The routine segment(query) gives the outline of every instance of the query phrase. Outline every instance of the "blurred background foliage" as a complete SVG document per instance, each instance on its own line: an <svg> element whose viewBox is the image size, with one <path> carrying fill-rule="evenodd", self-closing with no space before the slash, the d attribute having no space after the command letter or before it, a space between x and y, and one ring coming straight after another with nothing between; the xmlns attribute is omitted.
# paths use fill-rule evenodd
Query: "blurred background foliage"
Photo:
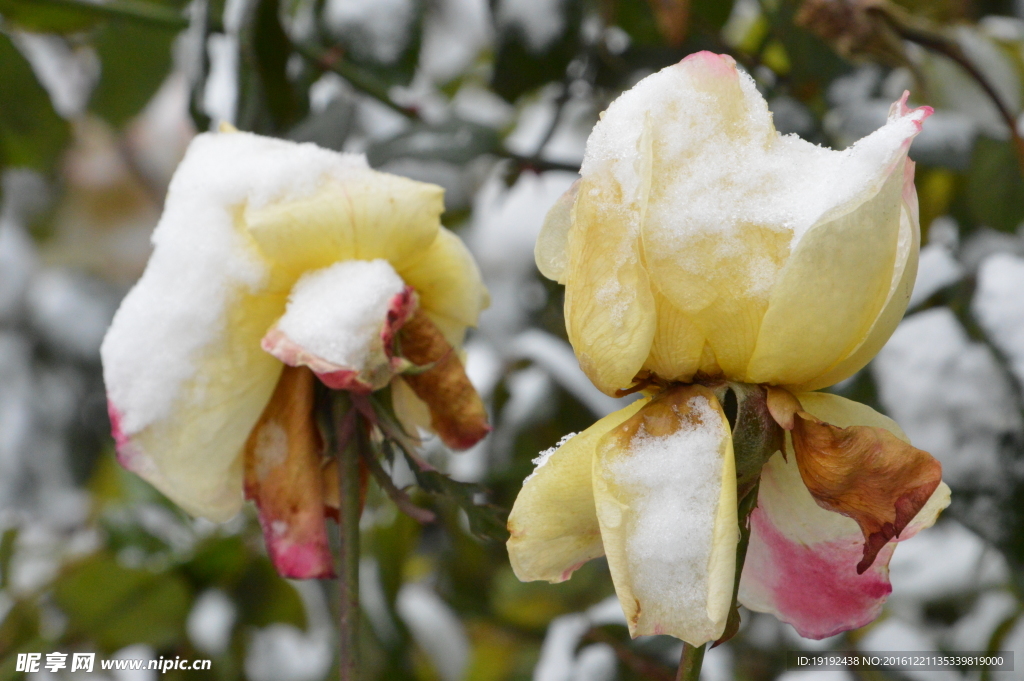
<svg viewBox="0 0 1024 681"><path fill-rule="evenodd" d="M561 288L538 276L531 249L546 210L575 178L587 134L608 102L639 79L700 49L728 53L755 78L771 107L778 130L840 149L883 124L890 103L909 88L912 102L937 110L914 145L924 247L911 312L874 364L834 390L886 411L943 463L955 502L940 524L897 552L892 564L893 595L876 624L821 642L808 641L772 618L745 612L741 634L707 656L705 679L781 679L787 650L1024 650L1024 454L1021 392L1024 379L1024 148L1017 133L1024 96L1024 4L1019 0L177 0L0 0L0 515L0 679L14 679L17 652L94 651L101 657L210 657L210 672L170 672L166 678L316 681L333 675L332 583L292 583L275 576L250 511L222 526L191 519L114 462L98 360L98 345L120 298L141 272L169 178L192 136L227 121L242 129L366 154L374 167L443 185L446 191L445 223L465 238L480 262L495 301L467 346L469 373L491 409L495 431L484 443L457 457L431 443L428 457L458 480L483 484L492 503L509 509L537 453L617 407L584 379L564 338ZM679 642L661 636L629 641L603 560L592 561L563 585L521 584L512 575L502 543L472 537L463 511L443 497L415 498L438 512L438 523L420 527L372 487L364 514L361 577L367 679L597 681L671 678ZM979 678L951 671L923 673L922 679ZM396 463L392 474L401 486L413 482L409 470ZM862 673L863 679L902 678L896 674Z"/></svg>

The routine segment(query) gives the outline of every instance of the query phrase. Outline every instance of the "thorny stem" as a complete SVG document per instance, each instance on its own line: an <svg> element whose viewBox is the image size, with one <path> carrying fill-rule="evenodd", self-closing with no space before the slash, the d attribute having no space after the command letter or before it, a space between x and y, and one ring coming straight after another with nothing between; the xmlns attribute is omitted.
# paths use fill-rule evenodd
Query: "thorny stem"
<svg viewBox="0 0 1024 681"><path fill-rule="evenodd" d="M701 670L706 648L704 645L696 647L684 642L678 671L676 677L676 681L699 681Z"/></svg>
<svg viewBox="0 0 1024 681"><path fill-rule="evenodd" d="M339 635L339 672L341 681L359 681L359 662L358 658L360 609L359 602L359 573L361 496L359 463L362 452L370 450L365 423L352 407L348 400L336 397L332 408L332 419L337 438L337 451L339 479L339 521L340 537L338 553Z"/></svg>

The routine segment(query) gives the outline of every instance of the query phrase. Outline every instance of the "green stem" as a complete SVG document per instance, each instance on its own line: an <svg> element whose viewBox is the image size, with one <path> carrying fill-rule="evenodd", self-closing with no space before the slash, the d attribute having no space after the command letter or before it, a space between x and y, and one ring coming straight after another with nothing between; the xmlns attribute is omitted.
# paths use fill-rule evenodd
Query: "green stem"
<svg viewBox="0 0 1024 681"><path fill-rule="evenodd" d="M112 18L127 19L171 30L181 30L189 27L189 20L181 13L161 5L133 0L111 0L101 3L86 2L81 0L28 0L31 4L52 6L70 9L78 12Z"/></svg>
<svg viewBox="0 0 1024 681"><path fill-rule="evenodd" d="M699 679L706 648L706 645L696 647L684 642L682 653L678 670L676 677L676 681L698 681Z"/></svg>
<svg viewBox="0 0 1024 681"><path fill-rule="evenodd" d="M359 628L360 618L359 595L359 574L361 494L359 462L362 450L369 447L364 421L355 411L348 400L336 399L334 407L334 425L338 438L338 458L340 515L339 524L340 531L338 575L339 617L339 669L341 681L357 681L359 677ZM344 422L347 417L354 420L354 428L344 437ZM353 409L351 414L346 413L348 409Z"/></svg>

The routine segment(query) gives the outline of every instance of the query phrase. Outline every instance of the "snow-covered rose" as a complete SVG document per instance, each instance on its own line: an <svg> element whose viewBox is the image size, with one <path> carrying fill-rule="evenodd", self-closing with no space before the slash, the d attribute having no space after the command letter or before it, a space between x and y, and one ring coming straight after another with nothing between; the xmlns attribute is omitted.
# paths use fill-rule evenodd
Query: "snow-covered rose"
<svg viewBox="0 0 1024 681"><path fill-rule="evenodd" d="M404 328L429 337L412 343L434 352L427 362L455 365L466 327L475 324L488 299L478 269L461 240L440 225L444 197L440 187L370 170L363 157L244 133L200 134L192 143L170 185L163 215L153 235L154 252L142 277L119 308L101 349L118 459L192 514L220 521L233 517L243 504L243 492L257 500L272 556L284 574L310 577L330 570L323 524L319 440L313 413L314 372L327 387L364 393L391 385L396 410L438 415L418 398L443 383L449 388L440 411L452 406L450 376L398 376L410 363L395 353L395 335ZM481 416L468 432L440 433L459 447L487 432ZM464 399L479 402L467 381L453 381ZM302 511L285 518L284 501L298 497Z"/></svg>
<svg viewBox="0 0 1024 681"><path fill-rule="evenodd" d="M919 239L918 208L908 147L931 110L906 108L906 95L892 107L888 124L843 152L832 151L774 131L770 112L751 78L738 72L732 58L701 52L652 75L611 104L589 138L580 180L550 212L536 249L540 272L566 285L565 314L568 334L584 371L603 392L643 389L648 395L541 455L536 472L525 482L509 518L511 564L521 580L563 581L585 562L604 553L632 635L670 634L697 646L724 634L735 593L740 499L756 500L737 598L750 609L776 614L805 636L820 638L866 624L877 616L890 590L887 564L896 543L931 525L950 499L937 461L911 446L895 423L867 407L831 394L809 392L848 377L867 363L894 330L907 305L916 271Z"/></svg>
<svg viewBox="0 0 1024 681"><path fill-rule="evenodd" d="M893 105L888 124L845 151L834 151L775 131L767 105L748 76L738 73L732 58L702 52L648 77L611 104L589 138L580 181L550 214L537 244L537 264L543 274L566 285L565 315L569 337L585 372L608 395L629 387L642 370L668 380L687 381L698 374L812 390L834 384L858 371L877 353L903 316L916 275L919 243L917 200L908 148L931 109L907 110L905 98Z"/></svg>

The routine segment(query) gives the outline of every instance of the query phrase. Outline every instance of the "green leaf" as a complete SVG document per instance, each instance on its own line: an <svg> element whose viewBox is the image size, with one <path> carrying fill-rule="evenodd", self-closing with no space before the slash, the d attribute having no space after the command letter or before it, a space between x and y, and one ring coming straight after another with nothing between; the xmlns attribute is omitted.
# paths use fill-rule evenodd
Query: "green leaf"
<svg viewBox="0 0 1024 681"><path fill-rule="evenodd" d="M513 102L522 95L552 81L560 81L564 78L566 67L581 50L579 30L582 16L582 8L580 0L567 0L560 4L565 30L555 41L539 53L531 48L521 28L515 24L509 24L501 31L491 84L493 90L509 102Z"/></svg>
<svg viewBox="0 0 1024 681"><path fill-rule="evenodd" d="M200 544L192 558L183 565L183 570L200 590L211 586L229 587L235 585L245 572L250 558L249 552L241 536L213 537Z"/></svg>
<svg viewBox="0 0 1024 681"><path fill-rule="evenodd" d="M418 485L427 493L451 500L466 512L471 530L479 538L505 542L509 536L506 525L507 512L496 505L475 503L474 497L487 491L481 484L456 481L434 469L425 469L403 449L406 459L416 478Z"/></svg>
<svg viewBox="0 0 1024 681"><path fill-rule="evenodd" d="M0 0L0 16L20 28L29 31L51 33L69 33L83 31L91 28L103 19L98 14L85 9L42 2L27 2L23 0Z"/></svg>
<svg viewBox="0 0 1024 681"><path fill-rule="evenodd" d="M966 181L966 200L971 218L978 223L1003 231L1012 232L1024 221L1024 183L1021 178L1021 171L1010 143L980 136L976 143Z"/></svg>
<svg viewBox="0 0 1024 681"><path fill-rule="evenodd" d="M630 37L632 44L648 46L661 46L664 41L660 32L654 15L648 0L620 0L615 7L615 24L625 31Z"/></svg>
<svg viewBox="0 0 1024 681"><path fill-rule="evenodd" d="M89 108L115 127L120 127L143 109L166 78L172 64L171 48L175 32L126 20L116 20L108 23L100 32L93 44L101 61L101 73L99 81L91 96Z"/></svg>
<svg viewBox="0 0 1024 681"><path fill-rule="evenodd" d="M734 0L692 0L691 10L694 16L700 19L709 28L715 31L720 30L726 23L733 9Z"/></svg>
<svg viewBox="0 0 1024 681"><path fill-rule="evenodd" d="M127 568L121 565L110 554L99 554L71 567L56 581L53 593L54 601L69 618L69 635L93 641L103 651L108 653L134 643L145 643L159 649L176 645L185 638L185 622L190 608L192 592L181 577L173 573L155 573L147 570Z"/></svg>
<svg viewBox="0 0 1024 681"><path fill-rule="evenodd" d="M40 615L36 604L29 601L17 601L6 614L0 626L0 658L8 656L18 649L23 647L26 642L36 639L39 635L39 627Z"/></svg>
<svg viewBox="0 0 1024 681"><path fill-rule="evenodd" d="M478 124L455 120L437 126L417 125L391 139L372 145L367 151L367 158L372 166L377 167L391 160L399 158L412 158L424 160L443 161L461 165L483 154L497 150L500 142L497 130Z"/></svg>
<svg viewBox="0 0 1024 681"><path fill-rule="evenodd" d="M293 49L281 23L279 0L250 0L240 36L240 53L239 88L237 124L240 129L266 134L279 135L303 118L309 109L306 88L294 86L288 78L287 65Z"/></svg>
<svg viewBox="0 0 1024 681"><path fill-rule="evenodd" d="M70 137L69 125L54 110L49 95L37 80L29 64L6 35L0 34L0 167L26 167L46 172L54 167Z"/></svg>
<svg viewBox="0 0 1024 681"><path fill-rule="evenodd" d="M305 609L300 597L294 587L278 575L269 560L264 557L253 559L231 593L239 607L239 622L259 627L264 627L274 623L289 623L304 630L307 626Z"/></svg>
<svg viewBox="0 0 1024 681"><path fill-rule="evenodd" d="M422 38L422 23L425 3L421 0L412 0L413 10L405 27L407 40L393 60L385 62L376 57L372 51L374 36L370 33L353 27L338 36L338 46L342 48L346 60L386 86L407 85L411 82L417 68Z"/></svg>
<svg viewBox="0 0 1024 681"><path fill-rule="evenodd" d="M19 529L15 527L4 530L0 543L0 589L6 589L9 584L9 573L11 560L13 556Z"/></svg>

